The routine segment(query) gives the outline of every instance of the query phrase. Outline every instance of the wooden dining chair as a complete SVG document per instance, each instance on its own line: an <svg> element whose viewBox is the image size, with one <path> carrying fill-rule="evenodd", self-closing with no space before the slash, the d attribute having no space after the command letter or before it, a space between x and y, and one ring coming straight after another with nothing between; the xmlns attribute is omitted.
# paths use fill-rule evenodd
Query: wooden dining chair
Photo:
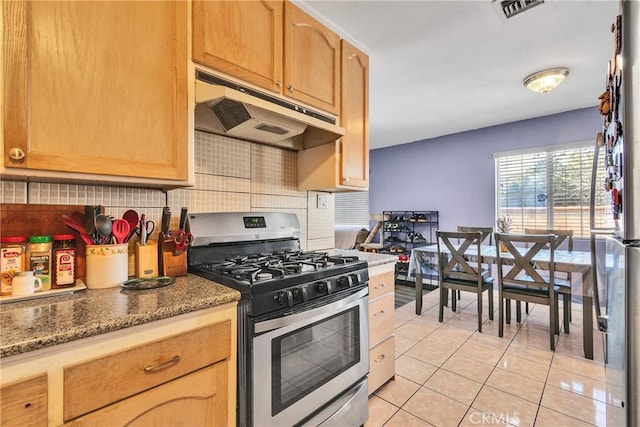
<svg viewBox="0 0 640 427"><path fill-rule="evenodd" d="M439 308L439 322L443 322L444 307L447 300L447 290L471 292L477 294L478 331L482 333L482 295L484 291L488 291L489 305L489 318L493 321L493 278L482 269L482 257L481 248L482 236L481 232L454 232L436 231L438 254L439 288L440 295ZM469 257L464 253L470 248L474 248L478 256ZM452 311L456 312L456 300L452 298Z"/></svg>
<svg viewBox="0 0 640 427"><path fill-rule="evenodd" d="M556 236L553 246L555 250L562 248L573 252L573 244L574 230L544 229L525 228L525 234L552 234ZM572 321L571 310L572 282L572 277L571 272L562 272L560 277L557 271L554 279L556 285L560 286L560 290L567 293L563 296L563 305L569 312L569 321ZM544 263L540 263L536 266L540 268L539 269L544 271L546 267ZM569 333L569 325L567 322L564 326L565 333ZM528 303L525 309L528 314Z"/></svg>
<svg viewBox="0 0 640 427"><path fill-rule="evenodd" d="M493 227L462 226L458 226L456 231L463 232L481 232L481 244L493 245ZM493 261L485 262L483 268L487 270L490 276L492 275L492 267ZM458 300L461 298L460 291L457 292ZM456 297L455 296L456 292L452 292L452 298Z"/></svg>
<svg viewBox="0 0 640 427"><path fill-rule="evenodd" d="M525 234L495 233L498 288L500 305L499 310L499 336L503 337L505 317L510 324L510 300L535 303L549 306L550 342L551 351L555 349L555 335L559 333L559 322L558 295L560 291L554 280L555 273L554 246L555 236L551 234L539 235ZM534 257L545 248L549 248L549 260L546 268L549 272L548 276L542 276L535 267ZM568 314L565 310L564 315L565 322L568 322ZM501 242L506 249L506 253L500 250Z"/></svg>

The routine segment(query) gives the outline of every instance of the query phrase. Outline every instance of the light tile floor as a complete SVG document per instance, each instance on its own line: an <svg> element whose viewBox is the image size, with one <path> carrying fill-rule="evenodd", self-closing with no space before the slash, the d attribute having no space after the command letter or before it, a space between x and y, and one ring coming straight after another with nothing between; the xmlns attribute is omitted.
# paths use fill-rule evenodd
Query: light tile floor
<svg viewBox="0 0 640 427"><path fill-rule="evenodd" d="M511 325L505 325L504 337L498 337L498 300L494 295L494 321L488 320L488 304L485 296L482 334L477 331L477 312L475 294L463 293L456 313L445 307L443 324L438 322L438 290L424 295L422 316L415 315L415 302L396 309L396 376L372 395L369 400L370 415L365 427L386 426L475 426L480 425L557 427L566 426L617 426L616 419L622 410L606 391L601 333L594 331L594 361L583 358L582 339L582 305L574 303L569 335L562 332L557 339L555 352L549 351L548 320L548 307L531 305L528 316L523 312L522 325L512 320Z"/></svg>

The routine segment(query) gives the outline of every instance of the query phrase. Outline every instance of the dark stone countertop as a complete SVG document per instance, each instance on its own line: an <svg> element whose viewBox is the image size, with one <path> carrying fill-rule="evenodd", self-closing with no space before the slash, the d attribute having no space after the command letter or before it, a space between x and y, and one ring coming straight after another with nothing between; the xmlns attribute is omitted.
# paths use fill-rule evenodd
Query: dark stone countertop
<svg viewBox="0 0 640 427"><path fill-rule="evenodd" d="M155 289L145 290L126 290L121 287L102 289L89 289L77 291L72 294L59 295L23 301L0 303L0 358L6 357L127 328L133 326L171 317L240 300L240 292L222 285L190 274L183 277L178 277L173 284Z"/></svg>
<svg viewBox="0 0 640 427"><path fill-rule="evenodd" d="M128 290L118 287L103 289L89 289L77 291L73 293L15 302L4 302L0 304L0 358L11 356L126 328L240 300L240 292L222 285L190 274L176 279L175 283L164 287L148 290ZM368 261L369 267L396 262L397 256L362 252L355 250L335 250L328 251L338 255L353 255Z"/></svg>

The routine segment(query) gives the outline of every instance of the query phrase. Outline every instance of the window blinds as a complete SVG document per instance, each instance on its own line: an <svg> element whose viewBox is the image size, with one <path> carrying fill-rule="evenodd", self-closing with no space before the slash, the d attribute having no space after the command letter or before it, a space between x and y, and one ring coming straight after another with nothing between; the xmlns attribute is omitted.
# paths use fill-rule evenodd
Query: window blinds
<svg viewBox="0 0 640 427"><path fill-rule="evenodd" d="M335 224L346 225L360 226L366 229L369 228L369 192L351 192L347 193L335 193Z"/></svg>

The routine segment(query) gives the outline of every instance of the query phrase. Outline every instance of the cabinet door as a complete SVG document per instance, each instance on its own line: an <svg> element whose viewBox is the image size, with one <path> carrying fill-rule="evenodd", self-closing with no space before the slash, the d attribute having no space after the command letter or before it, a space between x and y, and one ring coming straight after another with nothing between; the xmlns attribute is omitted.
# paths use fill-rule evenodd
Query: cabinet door
<svg viewBox="0 0 640 427"><path fill-rule="evenodd" d="M47 424L47 376L44 374L33 378L4 386L0 390L0 423L3 427L18 426L42 426Z"/></svg>
<svg viewBox="0 0 640 427"><path fill-rule="evenodd" d="M4 79L5 167L177 180L188 180L188 113L187 80L188 55L186 2L54 1L41 2L5 1L3 5L4 21ZM25 154L23 159L15 159L18 149Z"/></svg>
<svg viewBox="0 0 640 427"><path fill-rule="evenodd" d="M341 124L346 130L346 135L341 138L341 184L348 186L368 188L369 150L368 97L369 57L342 39L342 61Z"/></svg>
<svg viewBox="0 0 640 427"><path fill-rule="evenodd" d="M172 381L94 412L65 424L69 426L106 426L125 425L133 427L148 426L223 426L228 425L227 396L227 378L229 367L228 362L224 361Z"/></svg>
<svg viewBox="0 0 640 427"><path fill-rule="evenodd" d="M340 88L340 37L290 2L285 2L284 55L284 84L283 93L287 96L335 114L339 114Z"/></svg>
<svg viewBox="0 0 640 427"><path fill-rule="evenodd" d="M278 93L281 92L283 29L283 1L216 1L198 0L193 2L193 57L194 61L243 80Z"/></svg>

